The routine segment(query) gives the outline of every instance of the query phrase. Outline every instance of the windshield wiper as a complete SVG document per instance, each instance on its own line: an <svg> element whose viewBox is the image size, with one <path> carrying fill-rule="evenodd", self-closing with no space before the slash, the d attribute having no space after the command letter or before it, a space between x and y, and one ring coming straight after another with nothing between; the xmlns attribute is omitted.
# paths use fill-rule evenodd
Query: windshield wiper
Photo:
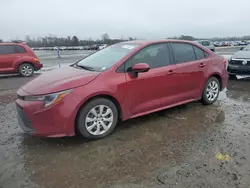
<svg viewBox="0 0 250 188"><path fill-rule="evenodd" d="M94 71L96 70L92 67L84 65L80 65L76 64L76 66L86 70L93 71Z"/></svg>

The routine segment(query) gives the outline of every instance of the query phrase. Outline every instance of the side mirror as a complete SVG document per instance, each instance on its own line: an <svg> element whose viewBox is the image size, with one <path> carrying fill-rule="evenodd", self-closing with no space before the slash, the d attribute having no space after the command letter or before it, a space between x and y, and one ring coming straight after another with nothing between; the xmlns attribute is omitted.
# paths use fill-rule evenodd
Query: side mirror
<svg viewBox="0 0 250 188"><path fill-rule="evenodd" d="M241 47L240 50L243 50L244 48L245 47Z"/></svg>
<svg viewBox="0 0 250 188"><path fill-rule="evenodd" d="M139 72L140 73L141 73L149 71L150 67L147 63L139 63L135 64L132 68L132 73L134 77L137 77Z"/></svg>
<svg viewBox="0 0 250 188"><path fill-rule="evenodd" d="M132 68L132 71L135 72L139 73L146 72L150 69L150 66L146 63L139 63L135 64Z"/></svg>

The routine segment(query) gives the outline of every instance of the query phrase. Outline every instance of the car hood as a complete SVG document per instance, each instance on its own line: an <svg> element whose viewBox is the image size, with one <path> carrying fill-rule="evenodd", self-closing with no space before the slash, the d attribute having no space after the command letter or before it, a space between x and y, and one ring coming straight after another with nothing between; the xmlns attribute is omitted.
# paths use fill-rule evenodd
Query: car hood
<svg viewBox="0 0 250 188"><path fill-rule="evenodd" d="M232 57L232 58L239 59L250 59L250 51L239 51L235 53Z"/></svg>
<svg viewBox="0 0 250 188"><path fill-rule="evenodd" d="M65 90L70 89L88 84L90 82L96 78L97 76L101 74L100 72L86 71L88 70L79 69L72 67L64 67L66 68L62 68L43 73L22 87L21 89L30 94L34 95L38 95L52 93Z"/></svg>

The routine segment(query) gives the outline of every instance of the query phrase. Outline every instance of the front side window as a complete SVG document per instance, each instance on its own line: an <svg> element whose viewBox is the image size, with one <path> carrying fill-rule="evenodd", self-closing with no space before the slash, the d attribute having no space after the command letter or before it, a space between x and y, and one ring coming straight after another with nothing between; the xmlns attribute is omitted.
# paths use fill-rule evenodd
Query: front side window
<svg viewBox="0 0 250 188"><path fill-rule="evenodd" d="M177 64L182 63L193 61L195 61L196 60L194 50L192 45L184 43L172 43L172 45L174 56L175 61Z"/></svg>
<svg viewBox="0 0 250 188"><path fill-rule="evenodd" d="M131 43L120 43L113 45L103 49L83 59L76 64L78 66L84 67L88 67L91 71L91 69L94 71L104 71L110 68L118 62L127 55L129 54L138 47L140 46L139 44Z"/></svg>
<svg viewBox="0 0 250 188"><path fill-rule="evenodd" d="M170 55L169 51L168 46L166 43L163 43L159 44L154 44L146 47L141 50L135 55L134 55L130 61L131 61L131 66L132 66L138 63L147 63L150 67L151 69L155 68L162 67L166 66L170 64Z"/></svg>
<svg viewBox="0 0 250 188"><path fill-rule="evenodd" d="M15 51L15 49L13 45L0 45L0 55L4 55L17 53Z"/></svg>

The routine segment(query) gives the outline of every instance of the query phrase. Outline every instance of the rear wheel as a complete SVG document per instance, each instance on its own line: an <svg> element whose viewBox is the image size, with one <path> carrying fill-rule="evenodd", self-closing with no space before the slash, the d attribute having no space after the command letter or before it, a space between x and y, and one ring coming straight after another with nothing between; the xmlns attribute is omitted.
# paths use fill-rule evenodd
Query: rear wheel
<svg viewBox="0 0 250 188"><path fill-rule="evenodd" d="M86 104L82 110L80 111L76 124L77 131L84 137L87 139L98 139L103 138L109 135L114 129L118 121L118 112L116 107L114 103L111 101L105 98L99 98L93 100Z"/></svg>
<svg viewBox="0 0 250 188"><path fill-rule="evenodd" d="M202 103L206 105L209 105L214 103L217 99L219 95L220 89L220 83L216 77L211 77L207 82L202 94Z"/></svg>
<svg viewBox="0 0 250 188"><path fill-rule="evenodd" d="M19 70L20 75L26 77L32 76L34 73L34 69L33 65L32 65L28 63L23 63L25 64L20 65Z"/></svg>

